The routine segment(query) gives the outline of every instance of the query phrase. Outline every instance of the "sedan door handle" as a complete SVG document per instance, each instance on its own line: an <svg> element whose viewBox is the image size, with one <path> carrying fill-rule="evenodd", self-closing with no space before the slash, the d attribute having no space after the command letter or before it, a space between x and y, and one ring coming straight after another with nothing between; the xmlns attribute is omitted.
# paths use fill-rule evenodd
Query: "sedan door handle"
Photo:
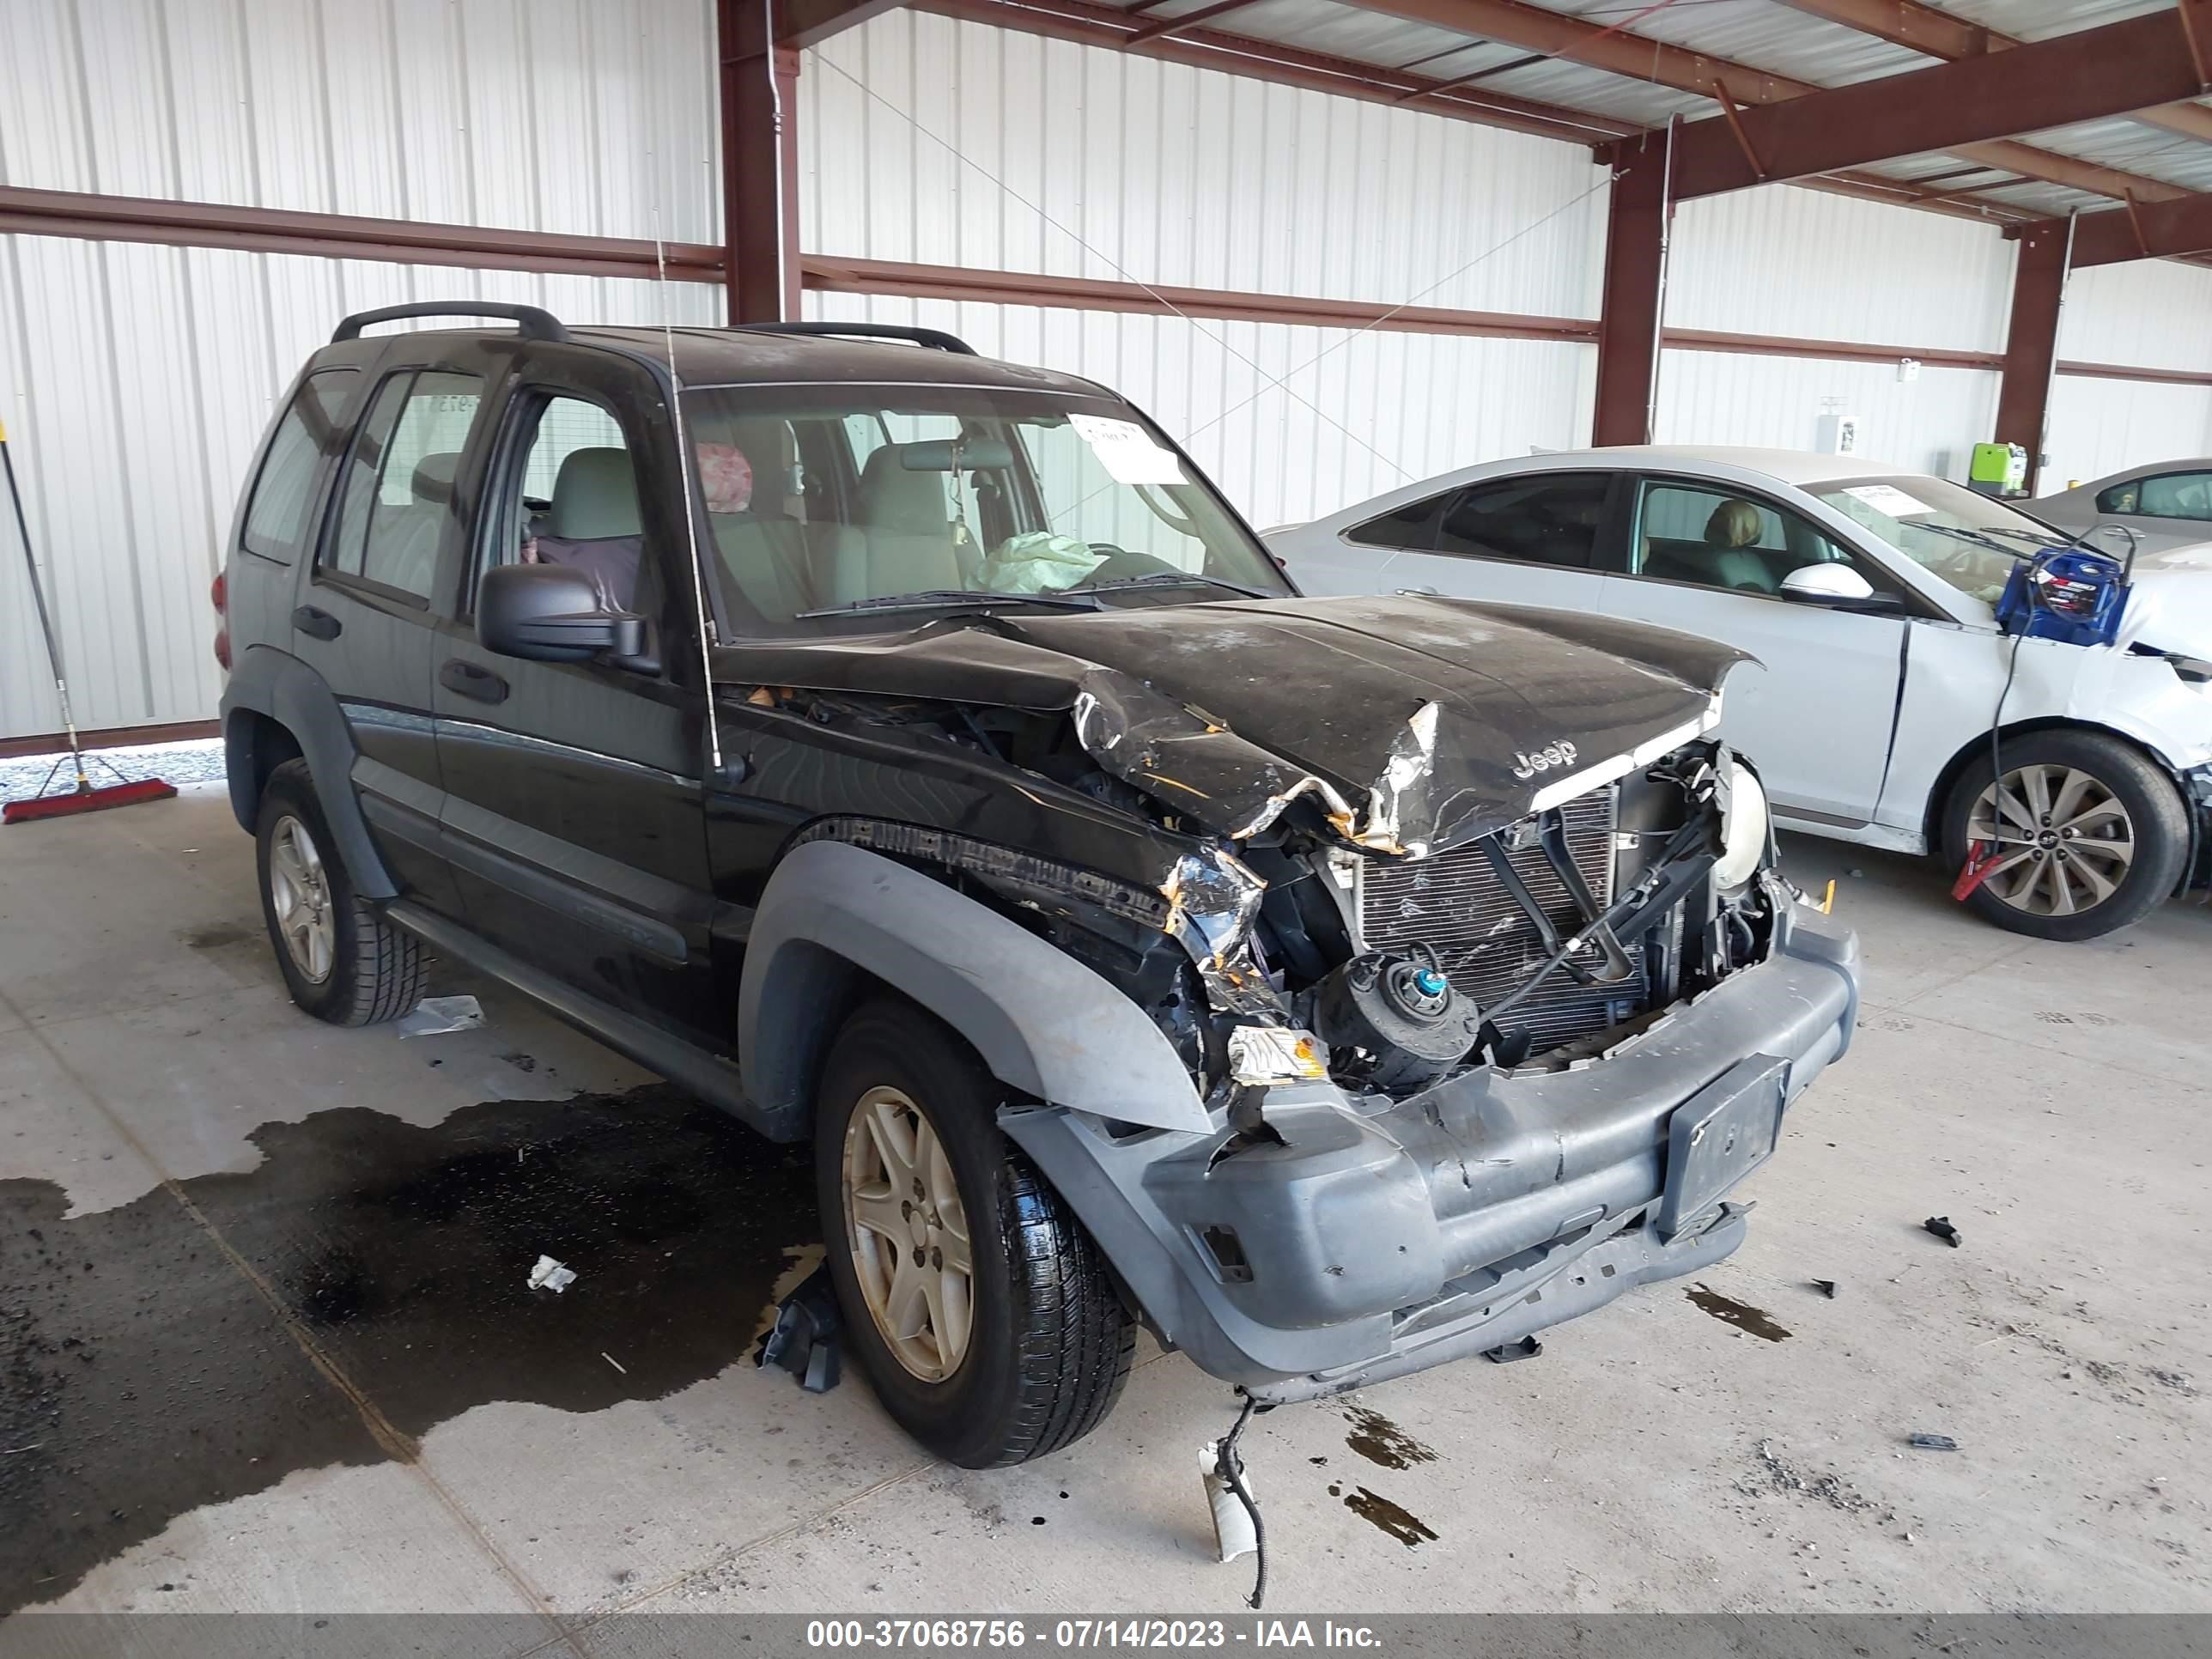
<svg viewBox="0 0 2212 1659"><path fill-rule="evenodd" d="M291 620L296 629L317 640L328 641L337 638L342 631L342 623L337 617L315 605L301 605L292 612Z"/></svg>
<svg viewBox="0 0 2212 1659"><path fill-rule="evenodd" d="M1433 586L1424 586L1402 588L1396 590L1397 596L1407 597L1441 597L1439 591Z"/></svg>
<svg viewBox="0 0 2212 1659"><path fill-rule="evenodd" d="M485 703L498 703L505 699L510 687L501 676L473 661L459 658L447 660L441 668L439 677L441 684L457 694Z"/></svg>

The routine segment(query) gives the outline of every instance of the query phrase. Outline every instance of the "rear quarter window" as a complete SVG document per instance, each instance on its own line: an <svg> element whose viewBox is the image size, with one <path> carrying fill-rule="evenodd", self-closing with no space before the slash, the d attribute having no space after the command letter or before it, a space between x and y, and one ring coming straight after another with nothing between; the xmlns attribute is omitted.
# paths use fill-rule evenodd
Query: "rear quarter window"
<svg viewBox="0 0 2212 1659"><path fill-rule="evenodd" d="M244 550L283 563L294 562L307 534L319 489L328 463L343 449L348 432L343 413L358 374L349 367L314 371L304 380L276 426L249 491L242 521L240 543Z"/></svg>

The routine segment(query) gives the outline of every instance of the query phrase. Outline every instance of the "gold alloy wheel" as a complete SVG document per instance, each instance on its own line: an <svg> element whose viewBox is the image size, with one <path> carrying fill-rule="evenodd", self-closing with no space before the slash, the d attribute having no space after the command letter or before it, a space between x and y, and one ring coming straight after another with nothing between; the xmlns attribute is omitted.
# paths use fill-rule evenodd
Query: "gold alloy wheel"
<svg viewBox="0 0 2212 1659"><path fill-rule="evenodd" d="M1996 844L1997 855L1983 884L1995 897L2016 910L2039 916L2063 916L2093 909L2111 898L2131 868L2137 845L2131 817L2114 793L2091 774L2063 764L2035 763L2006 773L2001 798L1995 784L1981 793L1970 813L1966 834L1970 843Z"/></svg>
<svg viewBox="0 0 2212 1659"><path fill-rule="evenodd" d="M272 830L268 864L268 885L278 931L296 968L309 982L319 985L328 978L334 957L335 932L328 876L311 835L299 819L289 815L279 818Z"/></svg>
<svg viewBox="0 0 2212 1659"><path fill-rule="evenodd" d="M855 1108L846 1131L842 1175L844 1215L852 1257L861 1294L887 1346L908 1372L925 1382L943 1382L956 1374L968 1350L973 1322L973 1263L969 1226L950 1163L927 1115L898 1088L881 1086L867 1091Z"/></svg>

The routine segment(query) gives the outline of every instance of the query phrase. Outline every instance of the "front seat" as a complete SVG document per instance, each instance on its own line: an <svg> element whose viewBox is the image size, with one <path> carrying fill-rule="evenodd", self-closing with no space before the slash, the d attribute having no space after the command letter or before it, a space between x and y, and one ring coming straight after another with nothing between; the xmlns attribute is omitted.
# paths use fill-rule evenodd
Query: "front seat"
<svg viewBox="0 0 2212 1659"><path fill-rule="evenodd" d="M423 455L410 477L410 502L405 507L392 510L379 532L391 540L390 556L372 575L411 593L428 596L434 581L443 529L450 511L459 453L443 452Z"/></svg>
<svg viewBox="0 0 2212 1659"><path fill-rule="evenodd" d="M902 462L910 445L889 444L874 450L866 461L859 487L859 534L839 537L835 551L835 585L839 602L901 593L963 587L963 570L949 515L945 469L908 469Z"/></svg>
<svg viewBox="0 0 2212 1659"><path fill-rule="evenodd" d="M1755 549L1765 531L1765 518L1759 507L1749 501L1733 497L1722 502L1709 517L1704 535L1708 551L1701 558L1707 581L1723 588L1773 593L1779 586L1768 561Z"/></svg>
<svg viewBox="0 0 2212 1659"><path fill-rule="evenodd" d="M580 447L564 458L556 474L545 531L533 543L538 560L586 570L599 586L602 610L629 611L635 599L642 549L642 531L632 457L624 447Z"/></svg>

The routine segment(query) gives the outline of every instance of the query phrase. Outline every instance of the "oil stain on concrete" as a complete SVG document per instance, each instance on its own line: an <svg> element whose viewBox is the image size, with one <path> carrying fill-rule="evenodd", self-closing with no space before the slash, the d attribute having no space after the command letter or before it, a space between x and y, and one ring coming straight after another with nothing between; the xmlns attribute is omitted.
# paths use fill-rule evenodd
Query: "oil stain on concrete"
<svg viewBox="0 0 2212 1659"><path fill-rule="evenodd" d="M1438 1534L1403 1507L1362 1486L1342 1496L1345 1506L1409 1548L1438 1539Z"/></svg>
<svg viewBox="0 0 2212 1659"><path fill-rule="evenodd" d="M482 1103L423 1128L363 1109L258 1129L258 1168L181 1182L178 1188L274 1291L290 1321L280 1317L167 1188L157 1188L124 1207L68 1219L65 1192L38 1180L0 1181L0 1613L62 1594L91 1569L192 1510L264 1490L304 1468L374 1462L389 1455L301 1344L312 1342L393 1427L411 1439L477 1404L516 1400L581 1413L678 1391L740 1359L790 1248L817 1237L809 1160L671 1087L657 1085L612 1096ZM564 1294L529 1291L526 1280L539 1254L554 1255L580 1275Z"/></svg>
<svg viewBox="0 0 2212 1659"><path fill-rule="evenodd" d="M1351 1449L1374 1463L1387 1468L1403 1470L1416 1463L1437 1461L1437 1454L1382 1414L1366 1407L1347 1404L1341 1408L1351 1426L1346 1443Z"/></svg>
<svg viewBox="0 0 2212 1659"><path fill-rule="evenodd" d="M1686 1290L1686 1294L1697 1306L1720 1320L1762 1340L1778 1342L1788 1339L1791 1334L1762 1310L1714 1291L1701 1283Z"/></svg>

